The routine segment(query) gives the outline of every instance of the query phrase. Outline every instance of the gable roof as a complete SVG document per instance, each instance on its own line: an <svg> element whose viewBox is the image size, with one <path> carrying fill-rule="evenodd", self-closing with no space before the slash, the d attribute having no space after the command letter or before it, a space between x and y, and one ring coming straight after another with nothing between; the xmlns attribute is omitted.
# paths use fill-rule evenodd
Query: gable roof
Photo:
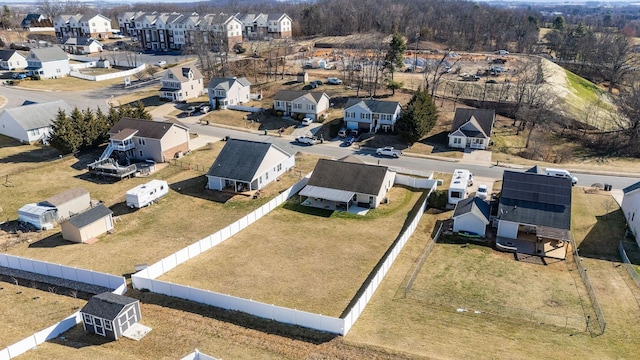
<svg viewBox="0 0 640 360"><path fill-rule="evenodd" d="M474 118L475 118L474 125L481 129L485 136L490 136L495 118L495 110L489 109L457 108L453 120L451 130L452 133L459 129L463 125Z"/></svg>
<svg viewBox="0 0 640 360"><path fill-rule="evenodd" d="M86 46L90 45L95 42L99 45L101 45L101 44L98 40L88 37L70 37L63 43L66 45L81 45Z"/></svg>
<svg viewBox="0 0 640 360"><path fill-rule="evenodd" d="M87 190L77 187L78 188L73 188L62 192L50 197L47 199L39 203L39 205L46 205L56 207L83 196L89 194Z"/></svg>
<svg viewBox="0 0 640 360"><path fill-rule="evenodd" d="M128 131L135 130L139 131L134 136L155 139L162 139L166 133L170 130L172 126L177 126L187 130L189 129L174 122L162 122L149 120L128 118L122 118L109 130L109 134L118 136L117 134L121 131L125 130Z"/></svg>
<svg viewBox="0 0 640 360"><path fill-rule="evenodd" d="M4 110L9 115L25 130L37 129L51 126L58 113L59 110L64 110L66 114L70 114L73 110L65 101L61 100L44 103L31 103L22 105L22 106Z"/></svg>
<svg viewBox="0 0 640 360"><path fill-rule="evenodd" d="M623 189L623 193L626 194L635 190L640 189L640 181L626 187Z"/></svg>
<svg viewBox="0 0 640 360"><path fill-rule="evenodd" d="M293 101L299 98L304 96L310 99L315 101L316 103L324 96L329 96L322 92L309 92L302 90L279 90L274 97L274 100L283 101Z"/></svg>
<svg viewBox="0 0 640 360"><path fill-rule="evenodd" d="M360 104L369 109L372 113L391 114L395 114L397 107L401 105L399 102L391 101L383 101L371 99L364 100L356 98L349 98L344 108L346 110L352 106Z"/></svg>
<svg viewBox="0 0 640 360"><path fill-rule="evenodd" d="M109 292L105 292L100 294L94 295L80 311L81 312L105 319L112 320L116 319L118 315L126 306L139 302L139 300L125 296L116 294Z"/></svg>
<svg viewBox="0 0 640 360"><path fill-rule="evenodd" d="M490 205L486 202L477 197L468 197L468 198L460 200L456 205L452 218L469 213L471 213L484 220L488 225L490 216Z"/></svg>
<svg viewBox="0 0 640 360"><path fill-rule="evenodd" d="M223 148L206 175L227 179L232 179L245 182L251 182L254 178L267 153L272 146L288 156L292 156L270 143L261 142L237 139L228 139Z"/></svg>
<svg viewBox="0 0 640 360"><path fill-rule="evenodd" d="M381 187L388 170L387 167L347 161L341 161L324 159L320 159L316 165L307 185L318 187L375 195L379 193Z"/></svg>
<svg viewBox="0 0 640 360"><path fill-rule="evenodd" d="M572 190L571 179L561 178L528 172L518 172L505 170L503 174L503 181L498 212L498 218L502 220L566 230L570 230L571 222L571 206Z"/></svg>
<svg viewBox="0 0 640 360"><path fill-rule="evenodd" d="M98 205L86 211L79 214L73 216L69 219L67 221L77 228L82 228L93 223L98 220L107 216L113 213L111 210L102 204L98 204Z"/></svg>
<svg viewBox="0 0 640 360"><path fill-rule="evenodd" d="M6 61L11 58L14 54L17 54L23 57L24 59L24 55L23 55L16 50L10 49L0 49L0 61Z"/></svg>
<svg viewBox="0 0 640 360"><path fill-rule="evenodd" d="M217 88L223 88L221 89L229 90L236 82L245 87L250 86L250 82L244 77L237 78L235 77L228 77L223 78L220 77L216 78L212 78L209 83L208 88L212 89Z"/></svg>
<svg viewBox="0 0 640 360"><path fill-rule="evenodd" d="M175 79L181 82L189 81L188 75L189 71L193 71L193 79L195 80L204 78L199 70L194 66L185 66L183 67L173 67L168 70L173 75Z"/></svg>
<svg viewBox="0 0 640 360"><path fill-rule="evenodd" d="M31 54L35 55L36 58L42 62L54 61L63 60L68 60L67 54L58 46L50 46L52 47L34 48L30 50Z"/></svg>

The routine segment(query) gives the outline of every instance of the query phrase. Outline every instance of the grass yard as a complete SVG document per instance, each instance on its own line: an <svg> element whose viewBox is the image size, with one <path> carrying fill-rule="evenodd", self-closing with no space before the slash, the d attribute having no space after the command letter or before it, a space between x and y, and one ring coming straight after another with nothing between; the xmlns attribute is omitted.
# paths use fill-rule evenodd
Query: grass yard
<svg viewBox="0 0 640 360"><path fill-rule="evenodd" d="M398 235L409 212L422 193L394 186L390 193L391 203L383 205L363 216L333 212L300 206L297 196L226 242L178 267L160 278L164 280L268 303L336 317L341 314L371 270Z"/></svg>
<svg viewBox="0 0 640 360"><path fill-rule="evenodd" d="M61 238L59 227L47 231L22 234L23 241L7 249L10 254L120 275L133 272L136 264L154 262L218 230L263 204L291 185L314 167L318 157L303 155L299 156L296 168L282 177L256 199L244 196L232 196L220 197L218 192L205 190L206 179L204 175L223 146L216 144L210 147L197 150L180 160L185 163L200 164L199 171L189 170L189 166L159 164L160 169L149 178L136 178L115 182L107 182L87 177L86 164L94 159L95 155L85 155L79 159L71 157L46 163L23 171L20 176L11 177L11 186L0 186L0 199L2 199L3 217L17 220L17 209L26 203L39 201L71 187L83 187L89 191L92 199L102 200L113 211L116 218L115 233L101 236L100 241L91 245L70 243ZM152 206L134 211L125 206L125 192L139 184L147 182L152 178L168 180L171 192ZM107 261L95 261L98 259L110 259Z"/></svg>
<svg viewBox="0 0 640 360"><path fill-rule="evenodd" d="M23 88L39 90L58 91L83 91L92 90L101 87L107 87L124 84L124 77L122 77L96 82L68 76L57 79L47 79L22 81L19 83L19 87Z"/></svg>
<svg viewBox="0 0 640 360"><path fill-rule="evenodd" d="M3 323L0 327L0 350L34 333L42 330L60 321L78 310L86 304L85 300L57 294L32 287L21 286L5 282L0 282L0 311Z"/></svg>

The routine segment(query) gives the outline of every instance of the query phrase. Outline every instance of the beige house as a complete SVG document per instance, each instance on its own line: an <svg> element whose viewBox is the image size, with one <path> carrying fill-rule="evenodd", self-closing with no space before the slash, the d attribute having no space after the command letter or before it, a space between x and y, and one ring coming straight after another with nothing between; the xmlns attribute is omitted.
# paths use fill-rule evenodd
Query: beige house
<svg viewBox="0 0 640 360"><path fill-rule="evenodd" d="M313 92L289 90L279 90L274 97L274 104L273 109L276 111L280 111L286 116L291 116L295 117L300 115L314 119L317 119L330 108L330 98L325 92Z"/></svg>
<svg viewBox="0 0 640 360"><path fill-rule="evenodd" d="M63 239L74 242L83 243L91 239L101 235L113 229L112 211L102 204L100 204L92 208L79 214L73 216L60 224Z"/></svg>
<svg viewBox="0 0 640 360"><path fill-rule="evenodd" d="M159 97L173 101L185 101L192 98L196 98L203 94L204 88L203 76L195 66L188 66L184 67L172 67L166 72L161 81L162 85Z"/></svg>

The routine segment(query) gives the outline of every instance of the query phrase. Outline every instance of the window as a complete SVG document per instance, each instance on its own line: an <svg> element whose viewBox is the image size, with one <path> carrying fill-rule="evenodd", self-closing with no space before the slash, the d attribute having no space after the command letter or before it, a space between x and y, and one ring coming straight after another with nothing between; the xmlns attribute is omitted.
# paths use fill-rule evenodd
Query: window
<svg viewBox="0 0 640 360"><path fill-rule="evenodd" d="M451 194L451 198L459 198L461 199L463 197L461 192L457 191L452 191Z"/></svg>
<svg viewBox="0 0 640 360"><path fill-rule="evenodd" d="M461 144L461 138L457 137L454 137L454 144Z"/></svg>
<svg viewBox="0 0 640 360"><path fill-rule="evenodd" d="M110 321L106 321L105 320L104 325L105 330L112 331L112 325Z"/></svg>
<svg viewBox="0 0 640 360"><path fill-rule="evenodd" d="M92 325L93 324L92 317L90 314L83 314L85 324L90 325Z"/></svg>
<svg viewBox="0 0 640 360"><path fill-rule="evenodd" d="M269 178L268 173L269 172L265 173L265 180L268 180Z"/></svg>
<svg viewBox="0 0 640 360"><path fill-rule="evenodd" d="M145 140L141 138L138 139L139 145L146 145L145 142Z"/></svg>
<svg viewBox="0 0 640 360"><path fill-rule="evenodd" d="M315 105L313 104L308 104L307 107L308 110L315 110Z"/></svg>
<svg viewBox="0 0 640 360"><path fill-rule="evenodd" d="M143 157L143 151L141 150L139 151L140 157Z"/></svg>
<svg viewBox="0 0 640 360"><path fill-rule="evenodd" d="M355 118L355 112L345 112L345 117L350 118Z"/></svg>
<svg viewBox="0 0 640 360"><path fill-rule="evenodd" d="M278 164L277 167L277 171L281 171L282 169L282 164Z"/></svg>

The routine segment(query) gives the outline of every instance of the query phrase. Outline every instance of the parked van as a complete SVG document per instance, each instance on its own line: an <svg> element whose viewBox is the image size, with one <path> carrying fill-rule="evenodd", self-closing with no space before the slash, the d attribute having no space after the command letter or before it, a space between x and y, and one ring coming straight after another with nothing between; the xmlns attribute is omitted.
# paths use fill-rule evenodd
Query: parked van
<svg viewBox="0 0 640 360"><path fill-rule="evenodd" d="M558 169L548 168L545 170L545 174L550 176L566 178L571 179L572 183L572 185L576 185L578 181L577 177L573 176L568 170L562 169Z"/></svg>

